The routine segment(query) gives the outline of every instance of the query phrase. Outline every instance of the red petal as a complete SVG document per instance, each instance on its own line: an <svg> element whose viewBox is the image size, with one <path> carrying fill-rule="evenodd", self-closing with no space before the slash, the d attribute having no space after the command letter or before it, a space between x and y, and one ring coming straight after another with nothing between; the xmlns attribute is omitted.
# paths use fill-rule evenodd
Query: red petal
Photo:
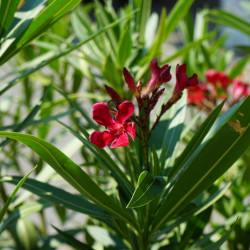
<svg viewBox="0 0 250 250"><path fill-rule="evenodd" d="M106 131L102 132L96 131L94 131L90 136L89 138L91 143L92 143L99 147L99 148L103 148L110 144L112 142L116 139L116 136L112 135L110 132Z"/></svg>
<svg viewBox="0 0 250 250"><path fill-rule="evenodd" d="M93 119L98 123L110 129L112 129L115 122L111 116L110 114L108 105L105 103L95 103L93 107Z"/></svg>
<svg viewBox="0 0 250 250"><path fill-rule="evenodd" d="M134 111L134 107L133 103L129 101L126 101L124 102L119 105L117 114L115 119L116 121L117 122L122 124L132 115Z"/></svg>
<svg viewBox="0 0 250 250"><path fill-rule="evenodd" d="M187 77L186 72L186 64L180 65L178 64L176 68L176 84L174 89L174 93L180 93L186 88L194 86L198 84L198 82L197 75L195 74L191 77Z"/></svg>
<svg viewBox="0 0 250 250"><path fill-rule="evenodd" d="M196 86L198 83L198 81L197 76L198 78L197 74L194 74L193 76L189 78L188 84L187 88L188 87Z"/></svg>
<svg viewBox="0 0 250 250"><path fill-rule="evenodd" d="M134 141L135 139L136 131L136 127L134 122L129 122L124 124L125 132L131 136Z"/></svg>
<svg viewBox="0 0 250 250"><path fill-rule="evenodd" d="M214 69L209 69L205 74L206 77L208 82L209 82L215 85L218 79L218 72Z"/></svg>
<svg viewBox="0 0 250 250"><path fill-rule="evenodd" d="M115 140L111 146L111 148L113 148L125 146L129 145L129 142L128 135L125 133L121 134L117 139L118 140Z"/></svg>
<svg viewBox="0 0 250 250"><path fill-rule="evenodd" d="M186 74L186 64L179 65L179 63L176 67L176 75L184 73L182 74Z"/></svg>
<svg viewBox="0 0 250 250"><path fill-rule="evenodd" d="M153 90L155 86L158 82L158 80L160 73L160 67L158 66L158 62L156 58L154 59L150 62L150 68L152 72L150 81L149 82L147 85L147 86L149 90L149 91Z"/></svg>

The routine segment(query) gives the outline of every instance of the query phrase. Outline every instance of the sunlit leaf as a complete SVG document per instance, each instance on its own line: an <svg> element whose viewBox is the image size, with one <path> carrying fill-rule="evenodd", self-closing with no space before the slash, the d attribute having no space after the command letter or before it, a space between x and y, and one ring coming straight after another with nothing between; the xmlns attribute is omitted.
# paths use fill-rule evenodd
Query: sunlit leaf
<svg viewBox="0 0 250 250"><path fill-rule="evenodd" d="M136 188L132 197L127 206L127 208L132 208L144 206L155 198L160 194L166 185L166 181L164 177L160 176L152 176L149 172L145 171L140 174Z"/></svg>

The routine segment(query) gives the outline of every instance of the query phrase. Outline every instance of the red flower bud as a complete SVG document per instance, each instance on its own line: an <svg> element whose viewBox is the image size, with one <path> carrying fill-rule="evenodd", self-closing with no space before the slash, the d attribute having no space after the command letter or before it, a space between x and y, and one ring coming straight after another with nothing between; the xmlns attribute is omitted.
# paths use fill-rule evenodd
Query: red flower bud
<svg viewBox="0 0 250 250"><path fill-rule="evenodd" d="M124 77L127 84L133 94L137 97L139 96L139 94L137 90L135 82L132 76L126 68L124 66L123 71Z"/></svg>
<svg viewBox="0 0 250 250"><path fill-rule="evenodd" d="M123 101L119 94L112 88L107 85L105 85L105 88L107 92L111 98L112 100L115 104L116 105L118 105L123 102Z"/></svg>

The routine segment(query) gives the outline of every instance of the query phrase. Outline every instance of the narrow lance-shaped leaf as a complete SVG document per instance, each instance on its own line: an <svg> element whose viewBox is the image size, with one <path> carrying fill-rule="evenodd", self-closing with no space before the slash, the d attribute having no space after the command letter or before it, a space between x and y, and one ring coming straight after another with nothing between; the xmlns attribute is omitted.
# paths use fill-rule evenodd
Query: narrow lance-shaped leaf
<svg viewBox="0 0 250 250"><path fill-rule="evenodd" d="M154 219L151 235L157 230L173 215L177 213L182 209L198 195L206 189L228 169L244 152L250 145L250 115L249 111L250 101L250 95L229 118L222 125L219 130L196 150L183 167L184 171L174 185L162 204Z"/></svg>
<svg viewBox="0 0 250 250"><path fill-rule="evenodd" d="M0 223L1 223L4 216L7 211L8 208L11 202L14 198L17 192L24 183L28 177L36 168L36 167L34 168L26 175L22 178L20 178L20 180L16 183L17 185L12 193L5 204L4 205L1 211L0 212Z"/></svg>
<svg viewBox="0 0 250 250"><path fill-rule="evenodd" d="M66 241L66 242L70 243L70 246L75 248L76 249L89 250L93 250L92 248L85 244L81 242L75 238L71 235L66 232L63 231L54 226L53 227Z"/></svg>
<svg viewBox="0 0 250 250"><path fill-rule="evenodd" d="M110 197L103 191L102 191L96 183L92 181L88 175L77 165L63 153L58 149L49 143L37 137L31 135L13 132L0 132L0 136L3 136L11 138L21 142L29 147L34 151L53 168L59 174L69 183L81 193L98 205L103 208L107 211L115 215L125 221L131 225L136 229L139 229L135 221L131 215L127 212Z"/></svg>
<svg viewBox="0 0 250 250"><path fill-rule="evenodd" d="M37 65L26 71L16 78L7 83L3 84L3 86L0 90L0 96L9 89L13 86L19 82L24 78L31 74L37 70L38 70L52 62L69 53L77 49L84 44L92 40L104 32L105 32L110 29L117 25L121 22L130 18L133 16L134 12L132 14L124 17L110 24L99 30L95 33L84 40L75 45L71 46L63 51L43 62Z"/></svg>
<svg viewBox="0 0 250 250"><path fill-rule="evenodd" d="M0 39L5 32L6 32L14 17L15 11L17 10L20 0L13 0L9 1L1 0L0 5L0 21L1 19L0 26Z"/></svg>
<svg viewBox="0 0 250 250"><path fill-rule="evenodd" d="M200 127L193 137L177 160L169 175L170 180L173 177L185 163L192 154L195 151L202 141L207 134L220 112L225 102L226 101L224 101L214 109Z"/></svg>
<svg viewBox="0 0 250 250"><path fill-rule="evenodd" d="M108 213L99 207L92 203L91 203L83 197L77 196L58 188L46 183L43 183L34 179L28 178L22 187L27 190L39 196L44 199L48 200L50 202L61 205L78 212L90 215L94 217L109 218L114 218L116 217ZM0 179L1 182L6 182L16 184L22 179L18 176L6 176L1 178Z"/></svg>
<svg viewBox="0 0 250 250"><path fill-rule="evenodd" d="M12 57L15 54L23 47L31 41L42 34L46 30L64 15L68 12L72 10L78 3L79 5L80 0L55 0L50 2L48 6L41 11L32 21L29 26L27 26L25 30L21 30L15 38L13 43L7 48L1 56L0 64L2 64ZM18 29L24 29L21 25Z"/></svg>
<svg viewBox="0 0 250 250"><path fill-rule="evenodd" d="M23 130L28 124L32 122L33 119L40 109L42 104L46 97L48 93L50 86L47 86L44 91L42 96L36 105L32 108L31 112L27 115L21 123L16 125L16 127L14 129L15 132L19 132ZM5 142L0 143L0 148L8 144L11 140L9 138L4 141Z"/></svg>

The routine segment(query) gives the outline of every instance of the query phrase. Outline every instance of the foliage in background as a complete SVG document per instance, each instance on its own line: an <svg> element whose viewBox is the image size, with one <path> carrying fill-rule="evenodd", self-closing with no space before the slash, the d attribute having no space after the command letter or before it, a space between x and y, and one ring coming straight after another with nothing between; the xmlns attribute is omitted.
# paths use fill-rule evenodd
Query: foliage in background
<svg viewBox="0 0 250 250"><path fill-rule="evenodd" d="M179 0L171 11L162 10L160 16L155 13L151 14L151 1L131 0L127 6L115 12L109 0L104 7L97 0L92 4L78 5L80 1L42 0L28 1L19 9L20 1L1 1L0 48L1 79L0 94L0 131L10 130L17 133L1 132L1 135L20 141L34 150L29 152L21 143L5 138L1 143L1 208L7 203L3 210L6 216L1 225L0 244L1 248L13 246L20 249L51 248L50 244L56 240L58 245L67 244L76 248L91 249L100 246L122 249L145 249L149 247L156 249L166 246L176 249L192 248L201 249L208 247L216 249L226 241L229 249L246 249L250 246L247 237L249 233L249 202L246 198L249 194L249 150L239 158L249 146L249 97L220 116L222 104L215 108L203 123L202 112L192 117L189 124L185 125L186 95L166 113L151 137L149 155L151 173L144 172L142 147L138 141L125 148L102 150L89 143L88 134L94 130L99 130L91 115L92 103L110 100L105 92L104 83L113 88L126 100L132 100L132 93L126 88L122 74L123 66L127 67L137 81L141 80L145 87L150 78L149 64L153 58L159 58L160 66L168 62L174 69L176 60L188 63L188 76L195 72L203 80L208 69L224 70L233 78L240 75L249 60L249 54L232 67L232 51L222 48L227 36L218 37L216 30L209 31L209 21L235 28L249 35L249 24L243 20L221 10L203 10L196 15L195 24L187 15L194 0ZM164 46L178 26L182 39L182 46L173 50L171 55ZM8 205L9 187L6 182L19 186L31 192L18 193L13 201ZM60 226L51 231L50 219L45 213L50 207L59 218ZM166 103L171 94L171 83L163 86L168 90L160 101ZM226 221L220 225L211 216L216 210ZM34 223L28 216L34 213L39 214L38 223ZM32 178L21 178L37 165ZM80 214L80 222L73 224L74 214ZM70 159L78 151L77 165ZM220 177L235 161L235 165L224 176ZM94 10L95 22L88 14ZM212 228L207 234L207 225ZM14 171L19 176L11 176ZM157 117L151 116L152 122ZM65 152L66 156L58 148Z"/></svg>

